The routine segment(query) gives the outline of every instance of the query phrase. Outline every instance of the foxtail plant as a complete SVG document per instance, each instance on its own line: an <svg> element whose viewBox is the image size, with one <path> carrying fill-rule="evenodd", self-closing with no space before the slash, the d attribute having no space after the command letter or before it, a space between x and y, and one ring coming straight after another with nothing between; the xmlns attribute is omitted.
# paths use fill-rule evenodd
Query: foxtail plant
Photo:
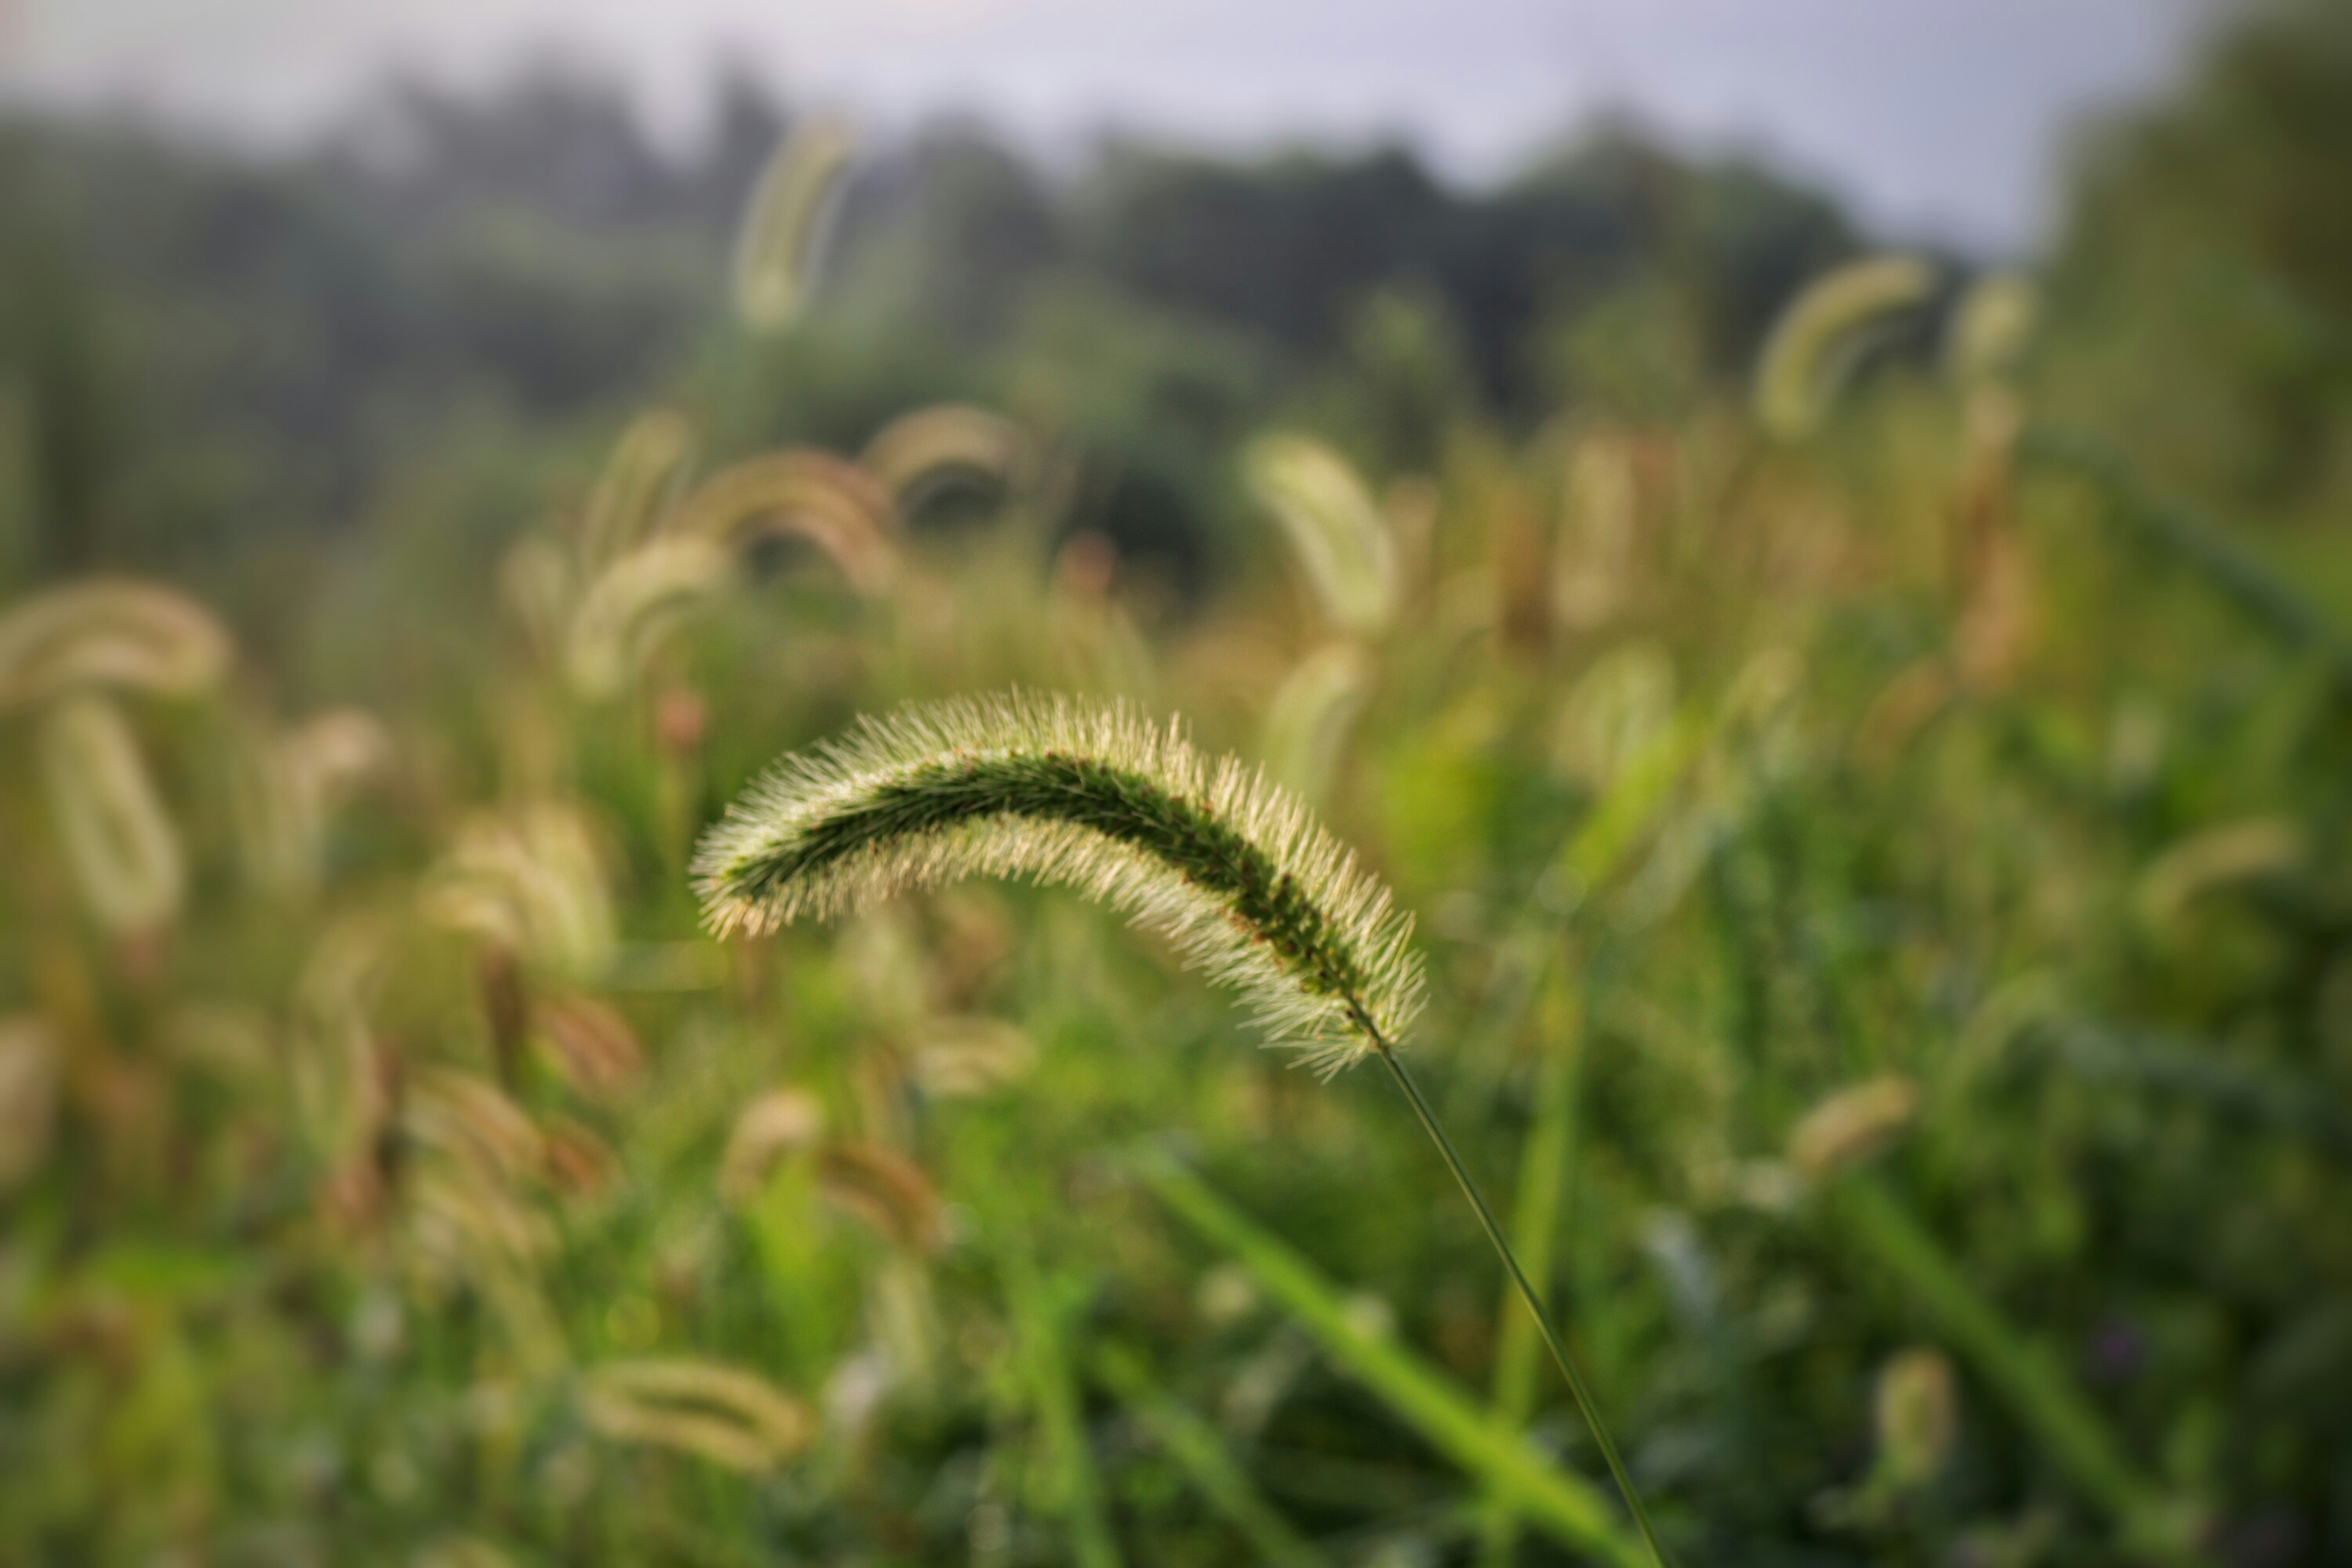
<svg viewBox="0 0 2352 1568"><path fill-rule="evenodd" d="M910 708L887 720L865 719L853 736L782 760L705 837L694 868L707 923L719 935L765 931L804 916L831 917L899 890L979 874L1070 886L1169 937L1190 963L1243 992L1271 1043L1294 1047L1325 1076L1373 1056L1388 1069L1448 1164L1543 1333L1653 1554L1662 1563L1643 1507L1564 1346L1496 1218L1397 1051L1423 998L1410 917L1300 805L1237 758L1205 759L1174 721L1156 724L1130 705L1016 694Z"/></svg>
<svg viewBox="0 0 2352 1568"><path fill-rule="evenodd" d="M700 539L740 550L769 536L798 537L827 556L857 593L872 595L887 587L897 566L896 516L889 495L858 465L824 452L797 448L741 461L703 480L660 521L661 536Z"/></svg>
<svg viewBox="0 0 2352 1568"><path fill-rule="evenodd" d="M1013 421L984 408L941 404L897 417L875 436L860 454L858 463L904 511L913 512L939 488L966 477L1007 491L1022 488L1034 478L1041 457L1026 432Z"/></svg>
<svg viewBox="0 0 2352 1568"><path fill-rule="evenodd" d="M693 430L679 415L656 409L636 417L619 438L585 506L580 527L580 554L588 571L598 572L641 542L667 510L689 467L694 447Z"/></svg>
<svg viewBox="0 0 2352 1568"><path fill-rule="evenodd" d="M856 142L845 122L821 116L799 123L777 148L751 196L738 236L733 273L735 305L744 327L756 333L772 333L790 324L805 310Z"/></svg>
<svg viewBox="0 0 2352 1568"><path fill-rule="evenodd" d="M53 823L85 901L108 931L124 938L152 932L174 921L185 899L186 873L181 844L151 777L130 724L117 706L100 694L80 691L51 705L42 717L37 742Z"/></svg>
<svg viewBox="0 0 2352 1568"><path fill-rule="evenodd" d="M667 637L726 588L733 569L732 556L722 544L694 535L659 536L617 558L589 585L571 616L564 648L566 670L574 690L593 700L611 700L631 692Z"/></svg>
<svg viewBox="0 0 2352 1568"><path fill-rule="evenodd" d="M0 710L36 707L65 692L89 688L123 689L167 699L199 696L220 683L231 661L232 647L226 632L205 609L173 590L135 581L97 579L52 589L19 603L0 616Z"/></svg>
<svg viewBox="0 0 2352 1568"><path fill-rule="evenodd" d="M1276 434L1258 437L1243 456L1243 478L1253 497L1278 520L1332 622L1343 631L1368 637L1383 631L1394 618L1401 575L1388 521L1357 471L1342 456L1318 441L1297 435Z"/></svg>
<svg viewBox="0 0 2352 1568"><path fill-rule="evenodd" d="M1794 441L1813 434L1824 420L1837 395L1868 343L1870 331L1926 303L1937 286L1937 275L1928 263L1912 257L1885 256L1847 264L1810 283L1776 321L1759 360L1754 390L1759 422L1777 439Z"/></svg>

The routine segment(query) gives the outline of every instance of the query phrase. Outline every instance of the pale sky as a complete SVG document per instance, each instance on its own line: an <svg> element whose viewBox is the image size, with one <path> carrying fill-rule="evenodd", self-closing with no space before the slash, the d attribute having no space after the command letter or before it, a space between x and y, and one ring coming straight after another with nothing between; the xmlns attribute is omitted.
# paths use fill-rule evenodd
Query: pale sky
<svg viewBox="0 0 2352 1568"><path fill-rule="evenodd" d="M1224 149L1304 139L1342 144L1402 134L1465 180L1496 176L1593 112L1614 107L1702 145L1748 144L1830 184L1871 219L1899 233L2000 246L2028 242L2048 207L2051 155L2076 115L2164 81L2206 0L0 0L0 98L79 103L121 101L239 134L278 137L319 126L395 65L455 83L492 81L552 44L565 57L625 79L666 135L691 135L719 59L740 62L792 96L843 107L888 128L944 112L976 111L1039 145L1064 145L1111 125Z"/></svg>

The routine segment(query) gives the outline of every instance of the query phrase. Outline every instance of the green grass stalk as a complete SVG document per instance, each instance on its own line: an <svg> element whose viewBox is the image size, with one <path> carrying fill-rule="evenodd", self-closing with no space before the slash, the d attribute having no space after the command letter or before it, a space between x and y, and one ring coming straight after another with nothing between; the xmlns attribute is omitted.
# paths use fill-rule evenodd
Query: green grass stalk
<svg viewBox="0 0 2352 1568"><path fill-rule="evenodd" d="M1215 1428L1157 1385L1141 1358L1122 1345L1097 1346L1089 1363L1095 1373L1223 1521L1249 1543L1260 1561L1276 1568L1319 1568L1327 1560L1265 1499Z"/></svg>
<svg viewBox="0 0 2352 1568"><path fill-rule="evenodd" d="M1363 1384L1428 1442L1561 1544L1622 1568L1640 1568L1654 1560L1614 1518L1604 1493L1574 1474L1559 1468L1484 1408L1472 1394L1391 1340L1357 1321L1339 1290L1286 1244L1261 1229L1193 1174L1163 1159L1139 1162L1138 1173L1152 1192L1202 1238L1239 1261L1342 1369Z"/></svg>

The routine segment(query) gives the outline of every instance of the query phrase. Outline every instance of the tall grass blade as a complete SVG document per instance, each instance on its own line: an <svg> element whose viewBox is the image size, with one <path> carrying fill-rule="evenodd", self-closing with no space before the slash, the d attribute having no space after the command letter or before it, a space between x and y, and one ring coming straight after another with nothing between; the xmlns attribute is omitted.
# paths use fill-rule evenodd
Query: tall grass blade
<svg viewBox="0 0 2352 1568"><path fill-rule="evenodd" d="M1572 1474L1559 1469L1480 1406L1475 1397L1356 1319L1343 1298L1309 1263L1234 1209L1197 1177L1163 1159L1145 1159L1137 1165L1139 1177L1175 1214L1209 1242L1237 1259L1343 1369L1364 1384L1433 1446L1561 1544L1625 1568L1653 1562L1642 1544L1616 1523L1602 1494Z"/></svg>
<svg viewBox="0 0 2352 1568"><path fill-rule="evenodd" d="M1141 1358L1122 1345L1108 1344L1098 1347L1091 1363L1097 1376L1223 1519L1249 1543L1259 1561L1276 1568L1316 1568L1327 1561L1261 1493L1215 1428L1157 1385Z"/></svg>

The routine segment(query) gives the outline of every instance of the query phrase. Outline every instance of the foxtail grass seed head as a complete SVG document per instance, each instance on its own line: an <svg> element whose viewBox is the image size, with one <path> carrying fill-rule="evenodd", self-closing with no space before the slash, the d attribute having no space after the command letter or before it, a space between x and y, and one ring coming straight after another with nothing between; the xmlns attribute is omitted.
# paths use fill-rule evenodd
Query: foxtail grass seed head
<svg viewBox="0 0 2352 1568"><path fill-rule="evenodd" d="M645 1051L626 1021L608 1004L586 994L572 994L547 998L532 1009L533 1037L548 1067L573 1093L592 1101L614 1102L642 1079L645 1064Z"/></svg>
<svg viewBox="0 0 2352 1568"><path fill-rule="evenodd" d="M666 1357L609 1362L589 1368L583 1376L582 1414L590 1426L606 1439L670 1447L745 1473L759 1473L774 1468L801 1451L814 1434L815 1419L804 1405L755 1374L724 1363L693 1358Z"/></svg>
<svg viewBox="0 0 2352 1568"><path fill-rule="evenodd" d="M1399 587L1398 563L1387 520L1350 463L1324 444L1302 436L1276 434L1255 440L1243 458L1244 479L1254 497L1277 519L1332 622L1344 631L1368 636L1383 630L1394 616Z"/></svg>
<svg viewBox="0 0 2352 1568"><path fill-rule="evenodd" d="M782 142L760 179L743 217L734 257L733 287L738 316L746 328L760 334L780 331L802 314L815 286L827 234L856 143L845 122L830 117L813 117L799 122Z"/></svg>
<svg viewBox="0 0 2352 1568"><path fill-rule="evenodd" d="M1307 802L1318 802L1326 798L1353 725L1370 698L1374 671L1371 658L1353 642L1338 642L1318 651L1294 668L1276 689L1266 710L1262 746L1269 775Z"/></svg>
<svg viewBox="0 0 2352 1568"><path fill-rule="evenodd" d="M682 535L656 538L613 561L590 586L572 615L565 645L565 667L574 690L592 700L612 700L633 690L665 639L730 582L733 558L722 542Z"/></svg>
<svg viewBox="0 0 2352 1568"><path fill-rule="evenodd" d="M1002 416L978 407L947 405L917 410L895 420L874 437L860 456L859 464L903 511L913 512L938 487L975 479L1003 491L1020 489L1032 479L1039 458L1034 446L1022 427Z"/></svg>
<svg viewBox="0 0 2352 1568"><path fill-rule="evenodd" d="M824 1134L826 1118L823 1103L808 1090L787 1087L768 1090L754 1098L737 1117L721 1157L719 1180L720 1194L731 1204L740 1207L754 1201L778 1162L815 1146Z"/></svg>
<svg viewBox="0 0 2352 1568"><path fill-rule="evenodd" d="M2014 272L1996 271L1984 274L1970 284L1953 310L1946 327L1943 353L1946 373L1954 384L1967 389L2011 378L2029 350L2041 311L2038 291L2029 279Z"/></svg>
<svg viewBox="0 0 2352 1568"><path fill-rule="evenodd" d="M707 925L717 933L761 932L805 916L832 917L898 891L976 876L1011 876L1074 888L1168 935L1186 959L1243 992L1273 1043L1296 1047L1326 1072L1402 1039L1420 1003L1421 977L1408 919L1394 910L1388 893L1293 800L1236 758L1202 758L1176 722L1155 723L1132 706L1019 693L910 708L887 720L866 720L848 737L782 760L705 837L695 866Z"/></svg>
<svg viewBox="0 0 2352 1568"><path fill-rule="evenodd" d="M697 487L663 521L663 537L700 540L737 552L767 538L797 538L826 556L856 592L871 596L888 587L897 567L896 517L888 494L860 467L823 451L793 450L754 458L730 467Z"/></svg>
<svg viewBox="0 0 2352 1568"><path fill-rule="evenodd" d="M956 1016L930 1019L920 1025L908 1061L910 1076L924 1092L938 1099L985 1095L1027 1076L1036 1063L1036 1047L1026 1032L1003 1020L974 1016Z"/></svg>
<svg viewBox="0 0 2352 1568"><path fill-rule="evenodd" d="M542 800L521 806L505 816L479 816L462 826L453 845L427 877L421 896L422 911L435 923L512 951L553 972L578 977L599 975L610 962L614 941L614 916L602 863L590 826L576 808L559 801Z"/></svg>
<svg viewBox="0 0 2352 1568"><path fill-rule="evenodd" d="M1914 1348L1896 1352L1881 1368L1874 1392L1874 1418L1880 1471L1888 1484L1904 1490L1933 1482L1948 1463L1958 1436L1958 1383L1949 1361L1934 1348Z"/></svg>
<svg viewBox="0 0 2352 1568"><path fill-rule="evenodd" d="M2170 930L2191 903L2208 892L2236 884L2291 875L2303 869L2310 858L2309 837L2301 824L2286 817L2263 817L2220 825L2191 835L2163 851L2141 874L2132 892L2136 912L2146 927L2159 932Z"/></svg>
<svg viewBox="0 0 2352 1568"><path fill-rule="evenodd" d="M618 440L587 502L581 522L580 554L592 576L647 538L673 499L693 454L693 430L681 416L667 410L654 410L635 419Z"/></svg>
<svg viewBox="0 0 2352 1568"><path fill-rule="evenodd" d="M184 899L185 875L180 841L160 799L130 725L110 699L85 690L55 702L41 717L38 748L52 820L83 899L94 915L112 933L128 936L156 931L175 920Z"/></svg>
<svg viewBox="0 0 2352 1568"><path fill-rule="evenodd" d="M434 1068L418 1074L407 1092L402 1110L404 1130L413 1144L445 1157L474 1182L512 1190L536 1180L543 1173L545 1149L541 1135L526 1112L488 1079L454 1068Z"/></svg>
<svg viewBox="0 0 2352 1568"><path fill-rule="evenodd" d="M1755 388L1756 415L1767 432L1782 440L1800 440L1818 430L1871 337L1871 331L1925 303L1936 288L1936 273L1929 264L1915 258L1887 256L1858 261L1837 269L1810 284L1778 319L1759 358Z"/></svg>
<svg viewBox="0 0 2352 1568"><path fill-rule="evenodd" d="M1852 1086L1830 1096L1801 1119L1790 1133L1788 1149L1790 1163L1811 1179L1819 1183L1867 1162L1900 1142L1916 1118L1920 1097L1916 1082L1901 1075L1886 1075Z"/></svg>
<svg viewBox="0 0 2352 1568"><path fill-rule="evenodd" d="M1552 563L1552 611L1562 626L1573 630L1589 630L1604 625L1622 609L1631 586L1638 523L1638 491L1633 447L1624 437L1594 431L1573 442L1564 464L1561 520L1555 536Z"/></svg>
<svg viewBox="0 0 2352 1568"><path fill-rule="evenodd" d="M49 590L17 605L0 616L0 711L33 706L79 688L104 687L166 697L193 697L216 686L227 670L233 649L227 634L207 610L175 591L139 582L96 580Z"/></svg>
<svg viewBox="0 0 2352 1568"><path fill-rule="evenodd" d="M534 653L551 661L562 658L575 602L583 588L571 552L555 539L534 532L519 540L501 558L496 577L499 601L523 629Z"/></svg>
<svg viewBox="0 0 2352 1568"><path fill-rule="evenodd" d="M1648 641L1627 642L1605 653L1580 676L1564 700L1555 731L1554 763L1562 772L1597 794L1608 790L1633 758L1642 753L1675 718L1676 683L1673 661L1663 648Z"/></svg>
<svg viewBox="0 0 2352 1568"><path fill-rule="evenodd" d="M330 710L282 733L247 725L236 746L234 803L238 837L248 875L261 887L283 894L301 895L314 890L321 874L329 815L347 795L384 768L392 757L391 739L379 721L361 709Z"/></svg>

